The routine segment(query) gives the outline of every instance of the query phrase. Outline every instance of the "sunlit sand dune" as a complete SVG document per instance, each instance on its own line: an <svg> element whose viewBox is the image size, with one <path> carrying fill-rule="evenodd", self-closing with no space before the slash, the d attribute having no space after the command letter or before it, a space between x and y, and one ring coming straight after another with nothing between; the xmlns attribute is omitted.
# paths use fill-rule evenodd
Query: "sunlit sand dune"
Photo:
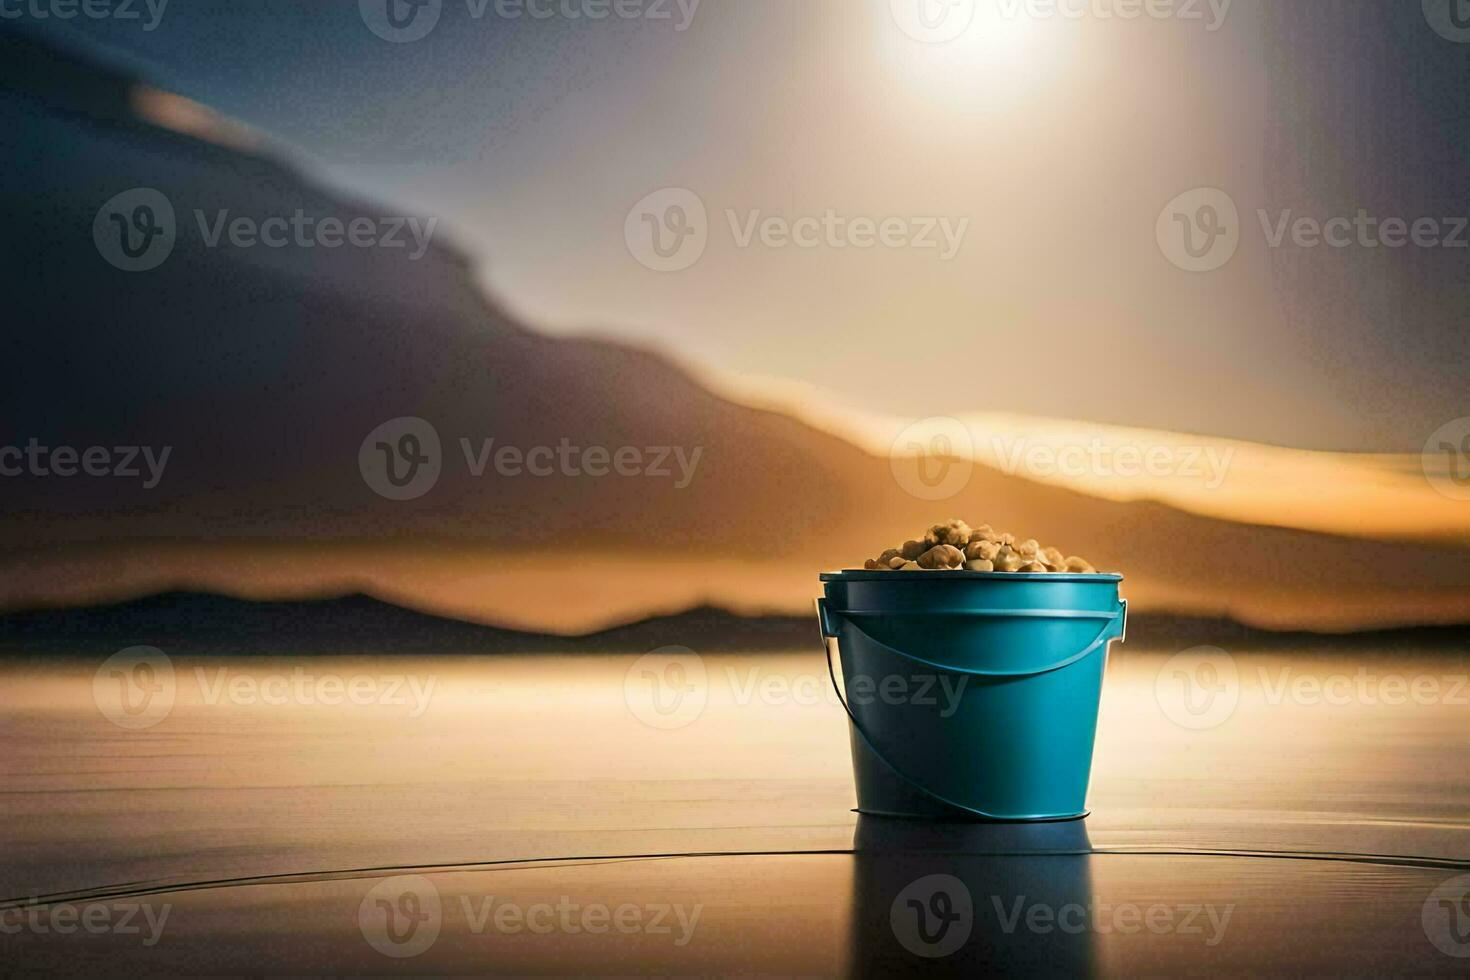
<svg viewBox="0 0 1470 980"><path fill-rule="evenodd" d="M744 379L706 373L701 380L725 396L750 406L782 411L883 457L955 457L970 460L1003 473L1115 501L1153 500L1193 513L1232 521L1360 537L1470 543L1470 503L1439 493L1427 477L1441 461L1416 454L1372 454L1311 451L1215 437L1074 420L1050 419L1002 413L968 413L918 420L876 414L842 403L815 388L777 379Z"/></svg>

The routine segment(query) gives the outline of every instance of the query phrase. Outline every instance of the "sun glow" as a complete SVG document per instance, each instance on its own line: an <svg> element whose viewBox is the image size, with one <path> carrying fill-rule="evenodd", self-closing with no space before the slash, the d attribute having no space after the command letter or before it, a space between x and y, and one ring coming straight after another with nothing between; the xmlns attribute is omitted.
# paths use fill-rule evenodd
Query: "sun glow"
<svg viewBox="0 0 1470 980"><path fill-rule="evenodd" d="M892 0L890 13L878 27L883 41L883 56L893 74L911 81L927 101L989 101L1044 68L1048 60L1042 24L1027 15L1023 4L979 3L968 0Z"/></svg>

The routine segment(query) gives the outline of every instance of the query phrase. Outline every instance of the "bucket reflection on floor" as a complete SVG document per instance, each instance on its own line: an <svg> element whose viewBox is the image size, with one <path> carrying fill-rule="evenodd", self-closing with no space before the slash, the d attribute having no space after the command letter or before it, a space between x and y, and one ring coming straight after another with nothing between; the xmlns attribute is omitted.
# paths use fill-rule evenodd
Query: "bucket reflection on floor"
<svg viewBox="0 0 1470 980"><path fill-rule="evenodd" d="M860 816L854 838L853 974L863 976L890 976L916 969L971 974L990 969L1024 973L1040 972L1084 976L1095 973L1094 934L1085 927L1085 911L1092 899L1089 840L1085 820L1023 824L938 823Z"/></svg>

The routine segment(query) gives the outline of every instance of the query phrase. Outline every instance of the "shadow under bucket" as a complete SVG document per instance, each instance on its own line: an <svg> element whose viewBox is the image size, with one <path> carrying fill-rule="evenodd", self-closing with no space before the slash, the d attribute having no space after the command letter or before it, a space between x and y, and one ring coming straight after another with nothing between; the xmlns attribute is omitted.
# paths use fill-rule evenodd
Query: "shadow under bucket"
<svg viewBox="0 0 1470 980"><path fill-rule="evenodd" d="M831 639L837 644L842 676L832 678L848 714L859 811L865 814L935 820L1026 821L1070 820L1084 816L1104 669L1109 643L1125 635L1127 601L1118 598L1119 576L959 572L846 572L821 575L826 597L816 600L831 672Z"/></svg>

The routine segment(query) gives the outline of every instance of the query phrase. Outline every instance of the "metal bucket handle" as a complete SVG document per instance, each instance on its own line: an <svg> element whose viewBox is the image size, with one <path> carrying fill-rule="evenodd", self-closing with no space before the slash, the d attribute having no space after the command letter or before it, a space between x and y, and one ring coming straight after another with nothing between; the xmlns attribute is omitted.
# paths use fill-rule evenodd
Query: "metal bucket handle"
<svg viewBox="0 0 1470 980"><path fill-rule="evenodd" d="M932 661L897 649L873 637L846 616L845 612L832 610L824 597L815 599L818 618L824 642L839 637L840 621L846 621L869 641L895 656L936 669L973 676L992 677L1034 676L1058 670L1083 659L1116 637L1126 642L1127 599L1119 599L1119 607L1111 614L1099 611L1079 610L1015 609L1009 610L983 610L924 614L979 618L1061 618L1106 620L1094 641L1079 652L1040 669L1008 670L987 670L961 667Z"/></svg>

